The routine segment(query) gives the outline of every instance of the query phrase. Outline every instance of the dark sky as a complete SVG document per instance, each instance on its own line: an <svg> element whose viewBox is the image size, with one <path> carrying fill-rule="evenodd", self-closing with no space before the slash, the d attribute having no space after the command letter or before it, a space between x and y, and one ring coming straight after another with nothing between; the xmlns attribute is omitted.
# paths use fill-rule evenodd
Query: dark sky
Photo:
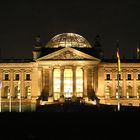
<svg viewBox="0 0 140 140"><path fill-rule="evenodd" d="M137 42L140 42L140 0L128 0L124 2L117 0L108 1L104 0L104 2L98 0L86 1L82 1L78 0L72 1L66 0L63 4L61 1L57 1L47 2L47 0L41 1L42 0L35 1L27 0L15 2L11 0L12 1L6 2L1 2L0 7L0 46L2 53L2 58L31 58L32 54L33 46L35 42L35 36L39 34L41 35L41 40L45 45L54 35L65 32L72 32L80 34L84 37L92 44L96 34L100 34L101 38L101 42L104 53L106 57L112 57L116 50L116 40L120 40L120 50L121 56L131 57L133 56L137 46Z"/></svg>

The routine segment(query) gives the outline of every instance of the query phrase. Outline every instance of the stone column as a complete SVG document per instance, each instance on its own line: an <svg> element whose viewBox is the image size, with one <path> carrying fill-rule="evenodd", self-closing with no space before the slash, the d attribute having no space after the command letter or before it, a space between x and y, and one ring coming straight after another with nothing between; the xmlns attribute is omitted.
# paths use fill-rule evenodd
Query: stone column
<svg viewBox="0 0 140 140"><path fill-rule="evenodd" d="M60 96L64 95L64 67L61 67L60 69L61 73L61 77L60 78L61 84L60 89L61 87L60 92Z"/></svg>
<svg viewBox="0 0 140 140"><path fill-rule="evenodd" d="M137 76L136 71L135 69L133 72L133 89L132 93L133 95L131 96L136 97L137 97L137 87L136 80Z"/></svg>
<svg viewBox="0 0 140 140"><path fill-rule="evenodd" d="M97 65L93 67L92 70L92 88L95 92L97 95L98 85L98 69Z"/></svg>
<svg viewBox="0 0 140 140"><path fill-rule="evenodd" d="M102 98L103 97L105 96L104 89L105 84L104 86L105 83L104 78L104 66L99 64L98 67L98 93L97 91L98 94L97 95Z"/></svg>
<svg viewBox="0 0 140 140"><path fill-rule="evenodd" d="M44 89L45 83L45 69L43 69L42 72L42 86Z"/></svg>
<svg viewBox="0 0 140 140"><path fill-rule="evenodd" d="M39 83L38 87L39 85L38 89L39 87L39 91L41 94L42 90L42 68L39 68L38 73ZM44 75L44 77L45 77L45 76ZM45 82L44 81L44 83L45 83Z"/></svg>
<svg viewBox="0 0 140 140"><path fill-rule="evenodd" d="M32 70L32 76L31 83L32 91L31 89L32 100L33 100L37 99L35 98L41 95L40 94L38 88L38 83L39 85L38 80L38 66L36 63Z"/></svg>
<svg viewBox="0 0 140 140"><path fill-rule="evenodd" d="M72 69L73 73L73 96L76 96L76 69L75 65Z"/></svg>
<svg viewBox="0 0 140 140"><path fill-rule="evenodd" d="M96 87L97 83L97 80L96 79L97 73L95 71L95 67L93 67L92 72L92 89L94 89L96 93L96 91L97 85ZM95 81L96 81L96 82L95 83Z"/></svg>
<svg viewBox="0 0 140 140"><path fill-rule="evenodd" d="M84 80L84 84L83 82L84 86L83 84L84 90L83 89L84 92L84 97L87 97L87 68L85 67L83 67Z"/></svg>
<svg viewBox="0 0 140 140"><path fill-rule="evenodd" d="M53 69L52 66L49 70L49 96L53 96Z"/></svg>

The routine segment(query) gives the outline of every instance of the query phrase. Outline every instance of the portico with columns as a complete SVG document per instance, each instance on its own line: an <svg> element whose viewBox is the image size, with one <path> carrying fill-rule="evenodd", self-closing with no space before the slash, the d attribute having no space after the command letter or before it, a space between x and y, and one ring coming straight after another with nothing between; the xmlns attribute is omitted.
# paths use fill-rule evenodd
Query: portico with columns
<svg viewBox="0 0 140 140"><path fill-rule="evenodd" d="M74 96L78 98L82 98L87 97L89 92L94 91L97 89L97 83L98 81L96 75L99 72L95 71L97 70L98 63L101 61L99 60L94 58L94 61L86 60L75 60L77 61L72 60L66 61L68 60L58 60L54 62L49 60L50 61L44 60L46 61L41 61L41 59L37 61L38 65L42 71L39 71L43 73L41 74L39 74L39 79L42 79L41 84L39 80L39 85L41 86L42 84L42 87L38 87L41 89L39 90L45 91L44 94L48 94L48 96L53 98L54 102L55 100L58 101L62 96L65 98L71 98Z"/></svg>

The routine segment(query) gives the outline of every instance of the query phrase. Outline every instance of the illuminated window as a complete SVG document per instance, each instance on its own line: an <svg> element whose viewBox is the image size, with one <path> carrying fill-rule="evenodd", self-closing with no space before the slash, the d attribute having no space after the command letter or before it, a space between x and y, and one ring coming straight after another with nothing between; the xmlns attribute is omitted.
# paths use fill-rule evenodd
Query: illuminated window
<svg viewBox="0 0 140 140"><path fill-rule="evenodd" d="M110 74L106 74L106 80L110 80Z"/></svg>
<svg viewBox="0 0 140 140"><path fill-rule="evenodd" d="M130 86L128 86L126 91L127 97L128 99L130 97L131 99L132 95L132 87Z"/></svg>
<svg viewBox="0 0 140 140"><path fill-rule="evenodd" d="M31 88L32 87L28 86L26 88L26 95L27 99L31 99Z"/></svg>
<svg viewBox="0 0 140 140"><path fill-rule="evenodd" d="M140 74L138 74L138 80L140 80Z"/></svg>
<svg viewBox="0 0 140 140"><path fill-rule="evenodd" d="M106 86L105 89L105 96L106 98L110 98L111 96L111 87L110 86Z"/></svg>
<svg viewBox="0 0 140 140"><path fill-rule="evenodd" d="M122 95L122 88L123 87L119 86L119 91L118 89L118 85L116 90L118 94L118 90L119 92L119 96L121 99Z"/></svg>
<svg viewBox="0 0 140 140"><path fill-rule="evenodd" d="M82 97L83 95L83 73L82 69L79 69L79 67L76 71L76 89L77 97Z"/></svg>
<svg viewBox="0 0 140 140"><path fill-rule="evenodd" d="M32 80L30 78L30 74L26 74L26 80Z"/></svg>
<svg viewBox="0 0 140 140"><path fill-rule="evenodd" d="M140 86L138 86L137 89L137 96L140 97Z"/></svg>
<svg viewBox="0 0 140 140"><path fill-rule="evenodd" d="M15 89L13 96L14 98L18 97L18 91L19 93L18 88L18 86L16 86Z"/></svg>
<svg viewBox="0 0 140 140"><path fill-rule="evenodd" d="M16 74L15 76L15 80L19 80L19 74Z"/></svg>
<svg viewBox="0 0 140 140"><path fill-rule="evenodd" d="M4 80L5 78L5 80L9 80L9 74L5 74Z"/></svg>
<svg viewBox="0 0 140 140"><path fill-rule="evenodd" d="M64 96L67 98L72 97L73 87L73 76L72 69L65 69L64 72Z"/></svg>
<svg viewBox="0 0 140 140"><path fill-rule="evenodd" d="M9 90L10 92L9 86L5 86L7 87L4 87L4 92L2 97L5 98L9 97L8 96Z"/></svg>
<svg viewBox="0 0 140 140"><path fill-rule="evenodd" d="M128 80L131 80L131 74L128 74Z"/></svg>

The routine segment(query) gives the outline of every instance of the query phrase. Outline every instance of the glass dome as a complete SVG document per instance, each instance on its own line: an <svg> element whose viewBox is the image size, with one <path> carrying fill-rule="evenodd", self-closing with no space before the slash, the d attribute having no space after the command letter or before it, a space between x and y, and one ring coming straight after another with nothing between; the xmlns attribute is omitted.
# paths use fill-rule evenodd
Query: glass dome
<svg viewBox="0 0 140 140"><path fill-rule="evenodd" d="M84 48L92 48L88 41L83 37L77 34L73 33L61 33L63 34L59 34L55 36L47 43L45 47L48 48L54 48L65 47L69 47Z"/></svg>

